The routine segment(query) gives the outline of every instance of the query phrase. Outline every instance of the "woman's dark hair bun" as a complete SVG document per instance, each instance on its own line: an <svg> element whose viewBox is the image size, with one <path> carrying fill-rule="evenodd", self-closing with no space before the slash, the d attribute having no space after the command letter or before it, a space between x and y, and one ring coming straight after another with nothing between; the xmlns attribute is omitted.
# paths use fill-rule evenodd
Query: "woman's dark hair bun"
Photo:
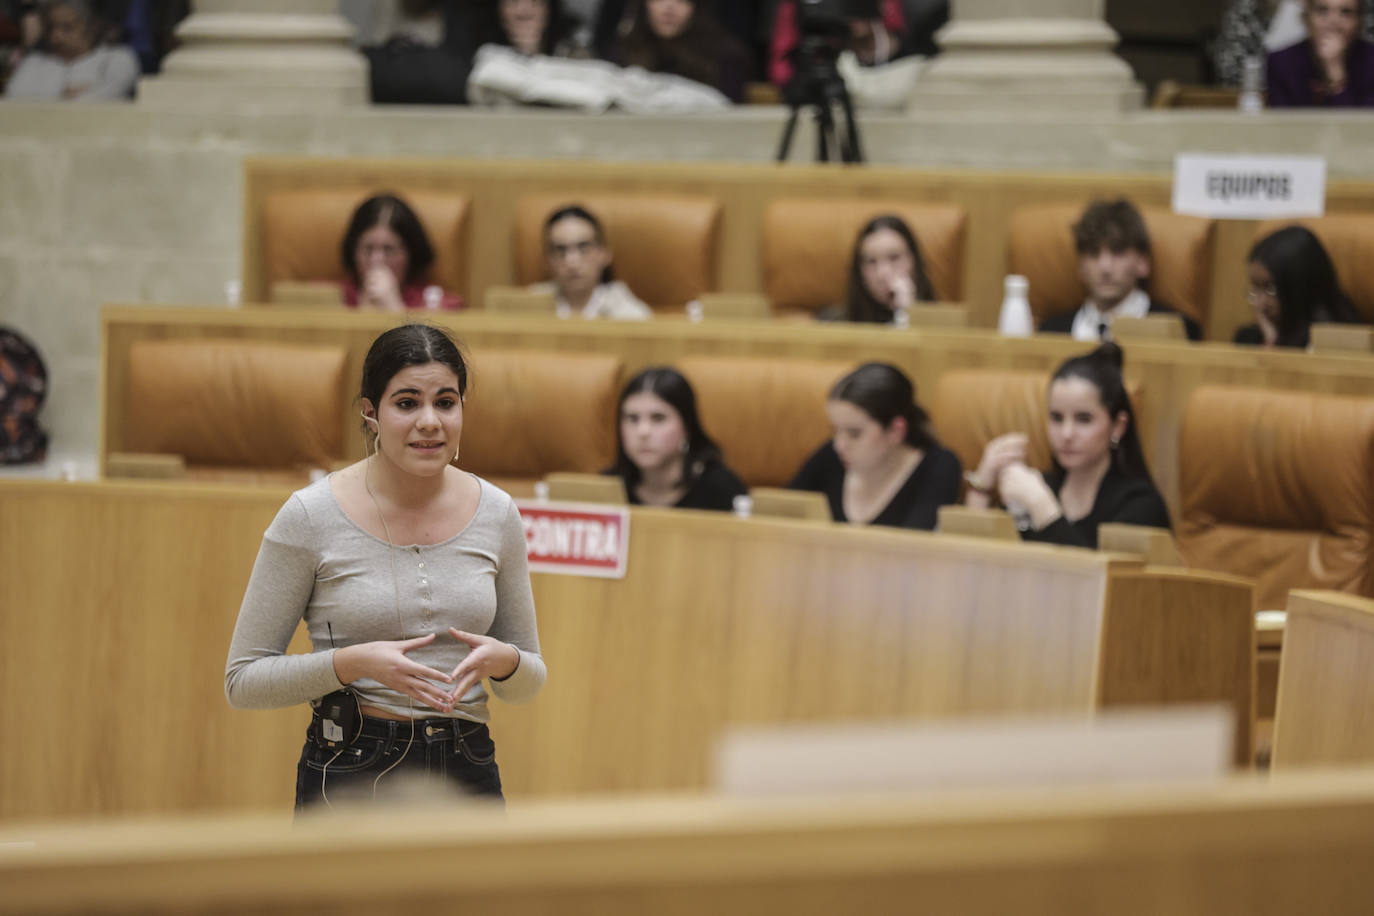
<svg viewBox="0 0 1374 916"><path fill-rule="evenodd" d="M1119 345L1111 341L1104 341L1090 354L1091 358L1109 363L1118 370L1124 369L1124 353Z"/></svg>

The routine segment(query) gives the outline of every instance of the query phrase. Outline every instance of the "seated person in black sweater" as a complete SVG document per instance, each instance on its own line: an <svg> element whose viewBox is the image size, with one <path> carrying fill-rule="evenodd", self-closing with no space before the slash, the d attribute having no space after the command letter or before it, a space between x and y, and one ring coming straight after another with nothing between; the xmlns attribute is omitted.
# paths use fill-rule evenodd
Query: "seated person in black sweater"
<svg viewBox="0 0 1374 916"><path fill-rule="evenodd" d="M834 521L934 530L938 507L957 502L960 486L960 463L954 454L941 446L931 429L927 412L916 403L913 383L897 368L887 364L867 363L839 380L830 393L826 408L835 436L808 459L788 486L793 489L821 492L827 497Z"/></svg>
<svg viewBox="0 0 1374 916"><path fill-rule="evenodd" d="M1311 324L1326 322L1359 323L1361 319L1355 307L1341 291L1334 265L1320 240L1307 228L1295 225L1280 229L1257 242L1250 252L1248 263L1249 286L1248 299L1257 323L1240 327L1234 335L1234 343L1276 347L1306 348L1309 344Z"/></svg>
<svg viewBox="0 0 1374 916"><path fill-rule="evenodd" d="M1122 378L1122 350L1110 341L1088 354L1067 360L1053 375L1048 394L1048 429L1054 467L1043 474L1026 467L1026 435L1012 433L989 442L977 471L966 478L970 486L966 502L971 507L989 507L997 498L1016 516L1024 540L1096 548L1100 523L1118 522L1169 529L1169 512L1146 467L1134 415Z"/></svg>
<svg viewBox="0 0 1374 916"><path fill-rule="evenodd" d="M1070 333L1075 339L1094 342L1110 338L1110 326L1115 317L1144 317L1149 314L1173 314L1176 310L1153 299L1146 290L1152 268L1151 241L1143 218L1131 201L1120 199L1115 201L1096 201L1089 205L1072 229L1078 258L1080 276L1088 291L1087 299L1076 311L1068 310L1067 302L1040 325L1040 332ZM1182 316L1188 340L1201 340L1201 329L1192 319Z"/></svg>
<svg viewBox="0 0 1374 916"><path fill-rule="evenodd" d="M747 493L745 485L724 465L719 448L703 429L698 417L694 392L686 378L670 367L652 367L639 373L627 383L619 399L617 433L617 462L605 472L622 477L629 503L639 505L730 511L735 496Z"/></svg>

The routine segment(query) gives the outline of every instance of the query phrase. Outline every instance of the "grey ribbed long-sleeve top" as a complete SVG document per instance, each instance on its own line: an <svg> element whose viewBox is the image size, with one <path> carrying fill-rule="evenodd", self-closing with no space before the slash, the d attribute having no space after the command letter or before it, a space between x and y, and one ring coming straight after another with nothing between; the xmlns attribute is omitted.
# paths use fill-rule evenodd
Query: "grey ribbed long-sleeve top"
<svg viewBox="0 0 1374 916"><path fill-rule="evenodd" d="M461 532L438 544L394 547L364 531L342 511L326 478L292 494L267 529L242 603L229 652L225 675L226 694L233 707L274 708L303 703L341 688L333 667L333 647L438 634L433 642L409 653L412 659L441 671L451 671L470 650L446 631L450 628L491 636L515 646L521 655L516 671L503 681L490 680L492 693L506 702L520 702L534 697L547 675L540 653L522 522L513 500L504 491L481 479L477 513ZM441 713L375 681L363 678L352 685L361 703L415 718L436 717ZM488 722L487 693L480 681L453 708L452 716ZM304 618L314 647L311 654L284 654L295 629Z"/></svg>

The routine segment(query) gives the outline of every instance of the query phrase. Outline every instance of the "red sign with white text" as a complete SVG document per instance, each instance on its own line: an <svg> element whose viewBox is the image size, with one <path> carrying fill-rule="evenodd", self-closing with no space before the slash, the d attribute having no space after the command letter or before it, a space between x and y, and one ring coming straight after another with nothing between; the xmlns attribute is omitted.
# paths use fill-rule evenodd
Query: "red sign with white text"
<svg viewBox="0 0 1374 916"><path fill-rule="evenodd" d="M627 507L612 507L593 504L517 501L525 533L530 571L535 572L614 578L624 578L626 570L629 532L629 511Z"/></svg>

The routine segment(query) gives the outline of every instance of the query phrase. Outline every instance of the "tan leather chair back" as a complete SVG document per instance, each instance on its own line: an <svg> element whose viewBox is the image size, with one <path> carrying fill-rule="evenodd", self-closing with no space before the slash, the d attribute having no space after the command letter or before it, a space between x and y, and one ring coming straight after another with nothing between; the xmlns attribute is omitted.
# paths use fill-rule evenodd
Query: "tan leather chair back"
<svg viewBox="0 0 1374 916"><path fill-rule="evenodd" d="M1079 278L1078 261L1071 229L1083 212L1085 203L1041 205L1016 209L1010 220L1008 244L1008 273L1026 275L1029 280L1029 301L1037 325L1055 312L1076 310L1086 298L1086 289ZM1209 309L1212 278L1215 225L1211 219L1175 214L1165 208L1141 207L1149 233L1154 254L1150 292L1157 299L1181 311L1205 327Z"/></svg>
<svg viewBox="0 0 1374 916"><path fill-rule="evenodd" d="M618 357L589 354L562 354L553 352L485 350L474 356L465 410L460 466L484 477L537 479L552 471L598 472L613 463L615 450L615 410L623 364Z"/></svg>
<svg viewBox="0 0 1374 916"><path fill-rule="evenodd" d="M810 311L845 302L853 249L860 229L873 217L891 213L905 220L915 235L937 299L947 303L961 300L967 215L963 207L951 204L920 204L868 198L807 198L778 198L769 203L764 214L762 249L764 289L777 311Z"/></svg>
<svg viewBox="0 0 1374 916"><path fill-rule="evenodd" d="M516 282L527 285L546 278L543 226L552 211L570 204L581 205L599 218L613 252L615 277L625 282L634 294L653 307L678 309L704 292L718 290L717 251L722 204L712 197L678 194L611 194L545 193L522 196L517 202L514 248Z"/></svg>
<svg viewBox="0 0 1374 916"><path fill-rule="evenodd" d="M726 463L748 486L785 486L790 481L810 454L832 436L825 409L826 396L837 380L854 367L850 363L838 361L713 357L693 357L679 361L678 368L689 379L697 396L699 416L706 431L721 447Z"/></svg>
<svg viewBox="0 0 1374 916"><path fill-rule="evenodd" d="M1205 385L1194 392L1185 408L1179 442L1181 515L1175 527L1179 548L1188 566L1230 572L1256 579L1260 609L1284 608L1289 588L1320 588L1374 596L1374 399Z"/></svg>
<svg viewBox="0 0 1374 916"><path fill-rule="evenodd" d="M1306 226L1319 238L1331 257L1342 289L1355 305L1366 322L1374 323L1374 271L1369 270L1374 261L1374 214L1335 214L1322 217L1296 220L1273 220L1260 223L1256 226L1254 241L1258 240L1285 226L1297 224ZM1227 265L1227 269L1243 271L1246 265Z"/></svg>
<svg viewBox="0 0 1374 916"><path fill-rule="evenodd" d="M330 468L343 458L343 428L340 422L346 407L345 352L342 348L224 340L136 341L130 346L125 406L126 444L140 452L182 455L188 464L248 468Z"/></svg>
<svg viewBox="0 0 1374 916"><path fill-rule="evenodd" d="M262 222L258 235L266 289L243 291L246 297L264 302L273 284L281 281L304 282L342 281L344 277L340 247L352 214L363 201L379 191L370 188L350 187L277 191L270 194L263 203ZM467 296L466 241L469 201L465 195L425 189L399 188L380 189L393 191L412 207L421 221L436 255L428 279L449 291Z"/></svg>
<svg viewBox="0 0 1374 916"><path fill-rule="evenodd" d="M928 405L936 435L944 445L955 453L966 470L976 470L988 442L1000 435L1013 432L1026 433L1029 438L1027 458L1031 467L1048 468L1051 460L1046 421L1046 391L1049 377L1045 373L995 370L955 370L941 375Z"/></svg>

